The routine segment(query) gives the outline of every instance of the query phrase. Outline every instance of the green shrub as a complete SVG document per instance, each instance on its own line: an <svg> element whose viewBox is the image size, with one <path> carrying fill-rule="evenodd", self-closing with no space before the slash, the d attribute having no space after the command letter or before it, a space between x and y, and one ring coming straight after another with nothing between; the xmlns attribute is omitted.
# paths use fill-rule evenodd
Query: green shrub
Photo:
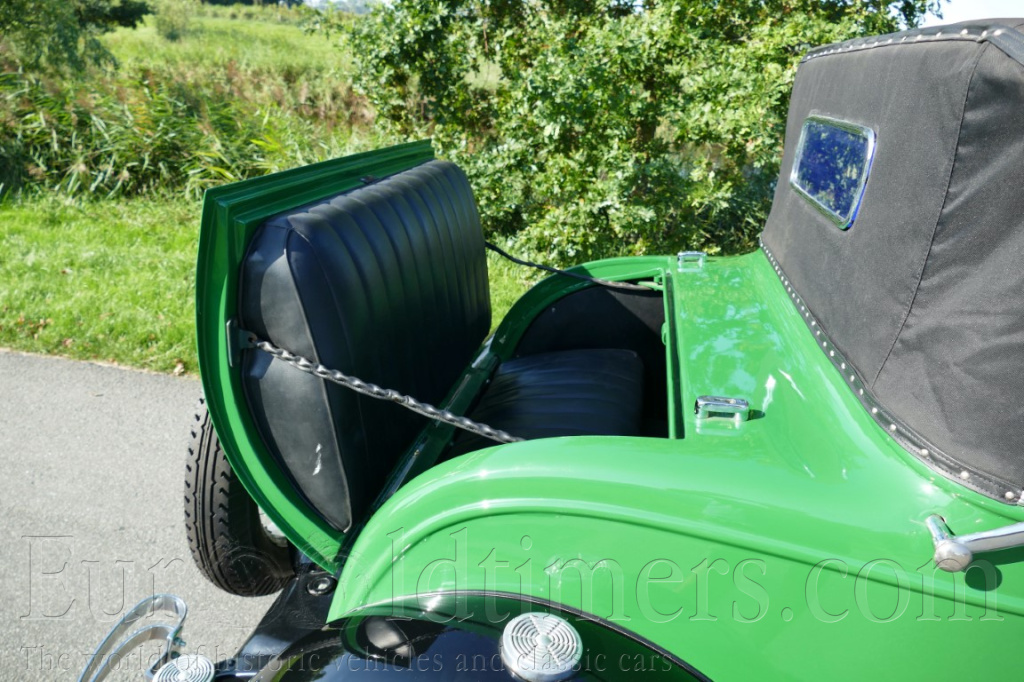
<svg viewBox="0 0 1024 682"><path fill-rule="evenodd" d="M9 62L21 69L32 71L82 71L88 64L110 63L111 57L98 37L119 27L135 27L151 10L147 3L137 0L3 0L0 4L0 70Z"/></svg>
<svg viewBox="0 0 1024 682"><path fill-rule="evenodd" d="M200 12L201 8L199 0L160 0L155 15L154 24L158 34L165 39L171 41L179 41L189 33L193 28L192 18Z"/></svg>
<svg viewBox="0 0 1024 682"><path fill-rule="evenodd" d="M853 2L826 0L741 0L711 3L698 1L518 0L404 0L384 5L354 27L357 84L376 107L380 122L402 137L432 136L440 153L462 164L470 175L487 230L514 239L520 252L565 263L607 255L690 249L736 253L753 247L769 208L780 157L789 92L798 59L811 46L914 24L934 2L924 0Z"/></svg>

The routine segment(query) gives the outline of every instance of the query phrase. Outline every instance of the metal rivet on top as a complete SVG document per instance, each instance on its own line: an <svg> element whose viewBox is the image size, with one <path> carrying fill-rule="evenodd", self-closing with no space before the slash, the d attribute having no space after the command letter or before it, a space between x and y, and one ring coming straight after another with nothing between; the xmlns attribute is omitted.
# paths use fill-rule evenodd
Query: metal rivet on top
<svg viewBox="0 0 1024 682"><path fill-rule="evenodd" d="M958 475L961 479L965 480L969 479L970 475L969 471L964 470Z"/></svg>
<svg viewBox="0 0 1024 682"><path fill-rule="evenodd" d="M926 448L921 448L919 453L923 456L929 456L929 450Z"/></svg>
<svg viewBox="0 0 1024 682"><path fill-rule="evenodd" d="M1007 491L1004 496L1006 500L1013 500L1016 496L1016 494L1012 491Z"/></svg>

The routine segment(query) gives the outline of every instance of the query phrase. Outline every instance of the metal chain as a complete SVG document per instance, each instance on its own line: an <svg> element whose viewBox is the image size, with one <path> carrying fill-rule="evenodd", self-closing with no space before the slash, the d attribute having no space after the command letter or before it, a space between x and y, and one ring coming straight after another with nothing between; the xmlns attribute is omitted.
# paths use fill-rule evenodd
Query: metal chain
<svg viewBox="0 0 1024 682"><path fill-rule="evenodd" d="M358 393L374 398L393 402L430 419L449 424L474 434L502 443L519 442L525 440L501 430L420 401L391 389L385 389L379 386L328 368L321 364L278 347L268 341L251 336L250 340L253 346L283 361L301 371L348 388Z"/></svg>

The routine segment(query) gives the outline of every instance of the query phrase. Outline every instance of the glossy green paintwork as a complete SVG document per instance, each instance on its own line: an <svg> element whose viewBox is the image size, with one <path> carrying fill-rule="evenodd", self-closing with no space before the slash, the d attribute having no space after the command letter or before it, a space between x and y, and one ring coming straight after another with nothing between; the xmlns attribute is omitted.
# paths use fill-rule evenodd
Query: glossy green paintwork
<svg viewBox="0 0 1024 682"><path fill-rule="evenodd" d="M579 271L610 279L641 281L664 292L670 438L561 438L494 447L432 466L451 436L451 426L429 426L403 459L380 496L381 507L362 529L347 537L326 527L288 486L261 445L248 415L224 324L236 315L237 274L248 238L266 216L353 186L363 174L385 175L430 159L429 146L411 145L209 192L200 247L197 311L204 389L224 448L247 488L289 538L325 568L342 572L331 618L400 596L462 590L514 593L556 601L616 622L672 651L714 679L931 678L1004 674L1015 667L1015 646L1024 629L1024 551L984 554L967 576L934 570L925 517L940 513L958 535L1024 520L1022 509L987 499L927 469L877 426L818 347L762 253L707 261L703 268L679 270L675 258L653 257L609 260L579 266ZM509 358L533 317L566 294L592 285L556 276L540 282L517 303L444 402L453 411L465 413L498 362ZM692 407L699 394L748 399L757 418L741 424L696 422Z"/></svg>
<svg viewBox="0 0 1024 682"><path fill-rule="evenodd" d="M228 322L237 317L238 276L248 243L258 227L270 216L362 185L365 176L384 177L421 164L434 157L429 142L425 141L369 152L213 189L205 194L197 270L197 331L200 368L209 410L226 455L248 491L290 541L327 571L338 572L352 537L331 528L297 495L264 446L247 410L239 373L232 363L237 353L238 333L227 330ZM555 277L538 284L518 302L440 406L459 414L465 413L500 360L509 358L516 342L535 315L552 301L589 284ZM412 477L428 469L451 440L453 427L437 423L427 427L402 459L379 496L379 505ZM615 259L576 268L603 277L654 276L663 259Z"/></svg>
<svg viewBox="0 0 1024 682"><path fill-rule="evenodd" d="M505 445L467 455L429 470L398 491L363 529L346 562L331 617L397 596L446 590L481 590L524 594L557 601L615 621L681 656L713 679L948 679L954 675L993 675L1013 669L1017 642L1024 627L1024 556L1015 550L987 555L965 576L934 570L925 517L940 513L957 534L991 528L1024 519L1021 509L991 501L931 472L894 442L869 417L819 349L761 252L742 257L709 260L702 270L679 272L673 259L635 261L642 273L663 283L670 302L667 351L677 372L666 398L680 407L674 438L564 438ZM698 394L747 398L760 416L737 427L697 425L691 409ZM540 307L545 284L511 314L527 316ZM622 272L625 262L588 266ZM499 328L495 348L512 343ZM522 324L510 321L509 335Z"/></svg>
<svg viewBox="0 0 1024 682"><path fill-rule="evenodd" d="M278 471L269 453L263 447L245 404L240 373L231 366L238 334L229 334L226 324L237 316L238 277L248 242L259 225L272 215L360 186L366 176L384 177L423 163L434 157L429 142L417 142L326 162L208 190L205 196L197 266L196 314L199 362L206 402L226 455L248 491L280 529L305 553L326 568L337 569L336 559L345 537L318 518Z"/></svg>

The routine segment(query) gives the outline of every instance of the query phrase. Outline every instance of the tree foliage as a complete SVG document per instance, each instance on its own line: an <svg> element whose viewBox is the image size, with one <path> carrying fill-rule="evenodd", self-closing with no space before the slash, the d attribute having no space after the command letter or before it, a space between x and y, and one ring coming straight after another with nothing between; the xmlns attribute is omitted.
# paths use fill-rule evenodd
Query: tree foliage
<svg viewBox="0 0 1024 682"><path fill-rule="evenodd" d="M89 63L108 61L110 56L97 37L120 26L135 27L150 10L146 2L138 0L1 0L0 5L0 55L23 69L81 70Z"/></svg>
<svg viewBox="0 0 1024 682"><path fill-rule="evenodd" d="M889 32L917 24L927 11L939 9L934 0L736 0L728 3L691 0L402 0L381 7L353 28L359 84L378 111L378 121L403 137L432 136L439 151L469 172L487 230L515 239L519 250L563 262L608 255L692 248L735 253L752 247L767 214L778 170L788 99L797 62L809 47L857 36Z"/></svg>

